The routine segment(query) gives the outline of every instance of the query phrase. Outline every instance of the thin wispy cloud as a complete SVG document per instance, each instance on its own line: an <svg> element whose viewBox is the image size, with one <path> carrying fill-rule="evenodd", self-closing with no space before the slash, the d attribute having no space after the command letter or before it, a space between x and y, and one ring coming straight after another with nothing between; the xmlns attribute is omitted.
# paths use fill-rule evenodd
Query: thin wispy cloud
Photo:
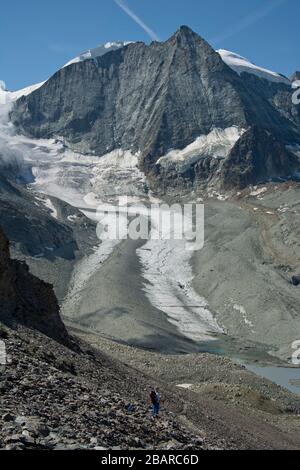
<svg viewBox="0 0 300 470"><path fill-rule="evenodd" d="M243 31L265 17L269 14L275 9L279 7L289 0L275 0L260 8L238 21L238 24L226 30L218 36L212 39L211 42L215 43L220 43L234 36Z"/></svg>
<svg viewBox="0 0 300 470"><path fill-rule="evenodd" d="M152 40L159 41L160 41L160 39L156 33L148 26L147 26L141 18L129 8L127 4L122 0L114 0L117 5L134 21L150 36Z"/></svg>

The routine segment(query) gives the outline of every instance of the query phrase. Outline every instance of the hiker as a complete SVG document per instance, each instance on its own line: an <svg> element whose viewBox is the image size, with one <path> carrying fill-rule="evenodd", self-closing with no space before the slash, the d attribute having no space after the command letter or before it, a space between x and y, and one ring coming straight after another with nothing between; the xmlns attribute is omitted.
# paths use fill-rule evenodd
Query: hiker
<svg viewBox="0 0 300 470"><path fill-rule="evenodd" d="M150 394L150 398L152 406L152 412L153 418L157 417L159 415L160 409L160 399L161 399L160 395L157 390L153 389L152 389Z"/></svg>

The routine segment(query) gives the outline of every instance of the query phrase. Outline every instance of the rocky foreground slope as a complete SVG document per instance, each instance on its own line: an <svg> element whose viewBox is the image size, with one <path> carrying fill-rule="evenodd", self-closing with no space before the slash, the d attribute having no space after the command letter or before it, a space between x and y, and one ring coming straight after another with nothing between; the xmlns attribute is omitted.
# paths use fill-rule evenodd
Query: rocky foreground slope
<svg viewBox="0 0 300 470"><path fill-rule="evenodd" d="M1 291L0 316L0 338L6 348L6 365L0 366L0 448L9 450L38 449L191 449L258 449L300 448L299 438L292 432L293 426L275 424L257 412L244 415L246 411L236 409L236 404L227 404L212 396L201 401L196 393L182 391L160 378L154 379L139 368L126 365L127 355L123 354L123 361L93 348L82 340L70 338L58 315L57 305L51 288L29 274L26 266L10 260L8 253L8 242L2 233L1 242L0 287ZM297 400L290 394L278 390L275 396L279 402L271 406L270 417L274 410L288 420L297 419ZM158 420L152 421L148 401L148 395L155 382L163 394L163 412ZM221 359L215 372L219 377L219 367L227 375L228 364ZM265 401L270 402L268 384L263 384L261 393L266 395ZM271 387L270 397L274 397Z"/></svg>
<svg viewBox="0 0 300 470"><path fill-rule="evenodd" d="M230 449L300 449L296 400L289 393L277 392L277 400L269 398L269 387L273 396L272 387L261 380L261 392L251 391L248 385L242 387L239 383L239 377L244 375L240 368L236 370L230 361L217 360L216 376L203 384L200 394L177 388L169 378L174 365L174 374L178 369L176 358L164 359L163 371L167 366L166 378L156 378L154 383L159 387L163 397L163 410L160 419L153 422L148 402L148 395L154 379L143 371L124 364L127 358L123 350L121 362L77 340L81 350L75 352L32 330L19 328L18 332L10 330L1 333L1 339L5 341L10 360L5 368L0 366L0 447L9 450L20 449L117 449L191 449L195 450ZM221 386L229 370L235 373L237 386ZM208 358L204 359L203 367L199 355L197 367L207 376ZM238 404L248 399L255 403L253 410ZM144 371L148 362L157 359L140 355ZM189 371L193 375L192 358L187 357ZM133 411L128 411L128 404L133 404ZM131 354L136 356L139 351L133 350ZM223 392L227 387L228 398Z"/></svg>
<svg viewBox="0 0 300 470"><path fill-rule="evenodd" d="M193 435L186 430L181 429L171 413L160 423L151 423L146 403L142 406L137 403L137 393L143 389L138 377L133 377L131 397L134 407L134 412L127 412L129 385L126 372L113 366L108 360L96 354L90 349L69 336L60 318L58 305L52 287L30 274L27 264L10 259L8 240L1 230L0 235L0 337L6 346L7 362L0 370L0 446L10 450L30 448L49 449L71 446L89 448L99 446L146 447L159 445L170 441L175 442L175 447L184 448L191 446L202 448L203 442L197 435ZM148 389L144 388L144 395L148 397Z"/></svg>
<svg viewBox="0 0 300 470"><path fill-rule="evenodd" d="M5 338L10 360L5 370L1 370L0 393L0 447L9 450L20 449L79 449L112 448L117 449L140 448L162 448L195 449L210 448L209 443L205 443L199 432L192 432L182 425L172 411L180 411L181 404L172 403L169 411L160 420L153 423L147 401L149 389L151 382L132 370L117 364L83 344L78 352L72 351L30 330L23 329L17 333L12 331L1 335ZM130 402L133 406L133 411L127 411Z"/></svg>

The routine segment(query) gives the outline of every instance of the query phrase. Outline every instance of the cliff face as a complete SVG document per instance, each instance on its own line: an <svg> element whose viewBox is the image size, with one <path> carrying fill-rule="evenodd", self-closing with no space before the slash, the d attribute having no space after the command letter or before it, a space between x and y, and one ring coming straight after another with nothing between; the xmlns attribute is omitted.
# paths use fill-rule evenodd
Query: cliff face
<svg viewBox="0 0 300 470"><path fill-rule="evenodd" d="M43 256L52 259L56 256L68 259L74 259L76 249L78 249L72 229L66 224L51 216L44 205L37 200L34 194L29 191L23 186L15 182L15 175L12 174L10 180L6 175L2 168L0 168L0 216L1 224L8 237L18 248L24 255L34 256L43 254Z"/></svg>
<svg viewBox="0 0 300 470"><path fill-rule="evenodd" d="M296 156L288 151L284 145L273 135L267 131L256 127L252 127L239 139L232 149L222 168L221 177L222 184L225 189L239 188L244 189L247 185L262 183L269 179L283 178L288 174L292 175L299 167L299 162Z"/></svg>
<svg viewBox="0 0 300 470"><path fill-rule="evenodd" d="M225 129L235 126L242 130L255 126L271 133L284 144L300 142L300 107L292 104L292 87L287 83L275 83L248 73L238 74L227 65L216 51L202 38L184 25L165 43L154 42L149 46L142 43L133 43L94 59L72 64L60 70L39 89L27 96L19 99L12 110L11 119L21 132L37 138L63 137L68 145L80 152L101 156L113 150L121 148L125 150L140 151L140 165L147 175L155 178L157 173L156 161L171 149L183 149L200 136L207 135L214 129ZM186 174L186 178L175 173L175 179L180 184L185 180L190 184L197 180L212 179L220 163L212 160L217 155L209 154ZM174 170L164 175L163 185L168 180L174 185ZM289 175L288 163L284 175Z"/></svg>
<svg viewBox="0 0 300 470"><path fill-rule="evenodd" d="M284 177L288 174L292 175L299 167L299 162L296 156L288 151L284 145L273 135L267 131L256 127L252 127L239 139L232 149L222 168L221 177L222 184L225 189L240 188L245 188L246 186L264 182L270 178L274 179Z"/></svg>
<svg viewBox="0 0 300 470"><path fill-rule="evenodd" d="M207 133L212 126L230 126L235 123L246 125L245 109L237 91L239 77L225 65L221 58L203 39L187 28L182 28L167 43L154 43L148 46L142 43L131 44L124 48L109 53L99 58L71 65L57 72L41 89L18 102L12 114L13 122L23 131L37 137L50 137L56 134L65 137L72 146L84 152L95 152L100 155L117 148L140 150L145 154L161 155L171 147L180 148L191 142L201 133Z"/></svg>
<svg viewBox="0 0 300 470"><path fill-rule="evenodd" d="M207 134L213 127L226 128L234 125L243 127L258 125L277 132L287 139L296 137L297 116L292 123L291 88L283 83L273 83L245 73L242 78L225 64L218 53L203 39L187 27L182 28L165 43L153 43L149 46L142 43L134 43L95 59L73 64L59 71L39 89L18 101L12 113L12 120L21 130L35 137L63 136L74 147L84 152L94 152L100 156L116 148L141 150L143 155L162 156L169 148L183 148L201 134Z"/></svg>
<svg viewBox="0 0 300 470"><path fill-rule="evenodd" d="M59 307L52 286L40 280L31 274L27 265L24 263L11 259L9 251L9 243L2 229L0 227L0 319L4 324L12 325L19 323L30 328L35 329L52 338L62 343L69 344L69 339L68 334L62 321L59 314Z"/></svg>

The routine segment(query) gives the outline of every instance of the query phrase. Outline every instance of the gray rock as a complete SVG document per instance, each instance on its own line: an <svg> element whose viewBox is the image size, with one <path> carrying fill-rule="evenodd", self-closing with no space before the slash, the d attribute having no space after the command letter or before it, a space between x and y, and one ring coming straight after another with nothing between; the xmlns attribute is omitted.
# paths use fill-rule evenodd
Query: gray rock
<svg viewBox="0 0 300 470"><path fill-rule="evenodd" d="M27 418L24 416L17 416L15 419L15 423L18 425L22 426L26 424Z"/></svg>
<svg viewBox="0 0 300 470"><path fill-rule="evenodd" d="M42 423L37 419L31 418L26 421L25 429L32 435L36 437L45 437L49 436L50 432L50 428L43 423Z"/></svg>
<svg viewBox="0 0 300 470"><path fill-rule="evenodd" d="M13 443L22 443L23 441L23 437L25 437L21 434L12 434L14 435L7 436L4 440L4 442L8 444Z"/></svg>
<svg viewBox="0 0 300 470"><path fill-rule="evenodd" d="M2 421L6 422L10 422L14 421L15 417L10 413L5 413L2 417Z"/></svg>
<svg viewBox="0 0 300 470"><path fill-rule="evenodd" d="M24 450L25 446L23 443L19 442L20 443L10 444L9 444L5 446L5 450L10 451L19 451Z"/></svg>

